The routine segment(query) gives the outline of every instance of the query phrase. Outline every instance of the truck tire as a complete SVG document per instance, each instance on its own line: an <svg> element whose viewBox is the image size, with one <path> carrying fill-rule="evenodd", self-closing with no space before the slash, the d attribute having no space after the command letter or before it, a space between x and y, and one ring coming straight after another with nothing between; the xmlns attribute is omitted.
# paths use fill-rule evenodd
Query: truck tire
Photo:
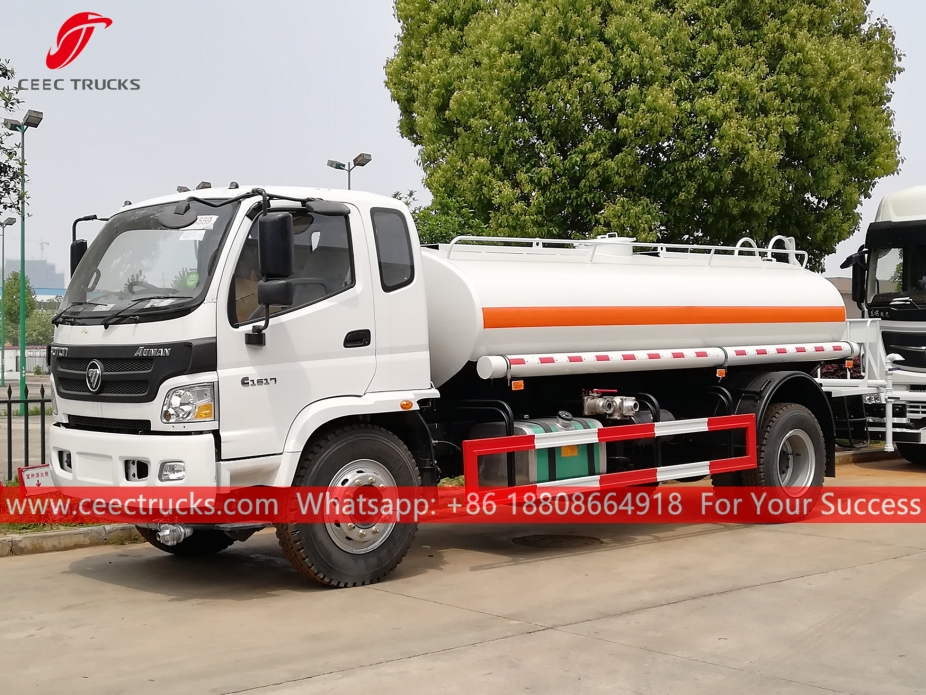
<svg viewBox="0 0 926 695"><path fill-rule="evenodd" d="M277 537L284 554L298 571L313 580L332 587L360 586L380 581L401 563L417 531L417 524L373 523L344 523L337 520L329 523L280 524L277 528ZM292 486L306 486L318 488L372 485L390 487L420 487L420 475L414 458L404 443L388 430L370 424L356 424L335 429L322 437L304 452L296 471Z"/></svg>
<svg viewBox="0 0 926 695"><path fill-rule="evenodd" d="M822 429L811 411L802 405L791 403L783 403L770 406L757 432L757 469L743 471L740 484L744 486L771 488L769 493L781 499L799 500L808 499L815 502L820 493L824 480L826 450ZM793 520L804 516L812 509L812 505L801 505L801 513L782 520Z"/></svg>
<svg viewBox="0 0 926 695"><path fill-rule="evenodd" d="M896 443L895 445L898 452L907 462L918 465L926 465L926 445L909 443Z"/></svg>
<svg viewBox="0 0 926 695"><path fill-rule="evenodd" d="M198 530L176 545L170 546L161 543L157 538L157 530L143 527L136 527L140 535L150 544L161 551L181 557L197 557L213 555L231 546L235 541L223 532L214 530Z"/></svg>

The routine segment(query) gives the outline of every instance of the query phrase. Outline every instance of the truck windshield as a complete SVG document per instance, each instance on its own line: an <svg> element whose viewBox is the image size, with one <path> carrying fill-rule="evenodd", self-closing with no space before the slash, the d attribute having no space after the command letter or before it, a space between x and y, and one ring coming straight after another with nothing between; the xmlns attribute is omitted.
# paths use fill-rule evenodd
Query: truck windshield
<svg viewBox="0 0 926 695"><path fill-rule="evenodd" d="M167 229L158 220L158 214L173 212L175 203L136 209L117 214L106 223L79 264L59 307L58 322L80 322L102 320L118 312L120 316L141 318L148 314L151 318L178 310L195 307L202 299L215 268L215 255L220 248L237 209L237 204L213 208L193 201L190 206L197 215L197 221L180 230Z"/></svg>
<svg viewBox="0 0 926 695"><path fill-rule="evenodd" d="M900 297L909 297L916 303L926 303L926 245L912 245L900 247L876 248L871 249L871 265L869 273L868 300L869 304L888 303Z"/></svg>

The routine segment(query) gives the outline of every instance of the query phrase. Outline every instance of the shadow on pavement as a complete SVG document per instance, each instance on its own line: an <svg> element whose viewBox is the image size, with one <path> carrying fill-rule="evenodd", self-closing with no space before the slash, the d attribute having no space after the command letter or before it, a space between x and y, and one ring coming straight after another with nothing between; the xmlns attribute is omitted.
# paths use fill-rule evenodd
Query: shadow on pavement
<svg viewBox="0 0 926 695"><path fill-rule="evenodd" d="M528 564L558 558L594 554L638 547L685 538L708 536L751 527L738 525L621 524L604 525L600 524L522 524L518 525L431 525L422 527L405 563L415 567L425 559L433 561L427 554L439 556L448 550L464 550L482 555L468 568L471 572L497 569L502 567ZM575 548L551 547L532 547L515 541L529 536L579 537L597 539L602 542Z"/></svg>
<svg viewBox="0 0 926 695"><path fill-rule="evenodd" d="M92 580L183 600L252 600L284 591L298 591L309 592L330 590L298 573L283 556L272 531L265 531L214 556L195 558L183 558L170 555L145 544L121 547L119 551L89 554L71 563L68 568L70 572ZM442 556L435 556L431 562L415 563L415 568L400 566L401 576L411 576L424 572L443 562ZM414 543L410 553L420 544Z"/></svg>

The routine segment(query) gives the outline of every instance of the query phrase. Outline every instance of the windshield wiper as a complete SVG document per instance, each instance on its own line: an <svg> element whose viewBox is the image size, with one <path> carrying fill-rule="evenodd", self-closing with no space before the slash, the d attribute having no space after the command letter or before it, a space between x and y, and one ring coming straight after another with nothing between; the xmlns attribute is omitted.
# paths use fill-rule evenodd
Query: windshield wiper
<svg viewBox="0 0 926 695"><path fill-rule="evenodd" d="M51 320L52 325L57 325L65 322L65 315L72 309L76 307L92 305L95 306L102 306L103 304L97 302L85 301L71 303L64 309L56 314ZM69 317L72 323L77 317Z"/></svg>
<svg viewBox="0 0 926 695"><path fill-rule="evenodd" d="M175 295L149 295L151 296L140 297L132 301L125 307L113 313L103 320L102 325L106 328L116 323L120 323L124 320L134 319L137 323L138 315L128 315L127 312L140 302L151 300L166 299L190 299L190 297L179 296Z"/></svg>
<svg viewBox="0 0 926 695"><path fill-rule="evenodd" d="M914 309L922 310L923 307L910 297L905 295L894 299L887 305L890 308L901 310L910 308L910 304Z"/></svg>

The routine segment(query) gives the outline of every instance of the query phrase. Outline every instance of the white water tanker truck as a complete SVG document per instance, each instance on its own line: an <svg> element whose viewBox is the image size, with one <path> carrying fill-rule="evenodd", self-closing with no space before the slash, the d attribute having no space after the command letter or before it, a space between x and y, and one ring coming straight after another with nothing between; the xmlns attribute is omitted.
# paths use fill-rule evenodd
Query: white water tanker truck
<svg viewBox="0 0 926 695"><path fill-rule="evenodd" d="M72 246L72 278L58 313L50 355L55 417L49 440L51 475L56 486L121 486L151 490L189 486L434 486L440 478L465 473L467 487L513 489L532 485L623 486L711 476L717 483L767 486L773 493L801 499L835 472L835 438L831 394L886 392L876 338L852 339L839 293L827 280L803 267L807 256L782 237L764 249L745 239L734 248L640 243L618 236L584 241L458 238L448 245L421 248L408 209L395 199L353 191L302 188L236 186L181 193L126 206L110 218L90 246L76 238ZM365 528L333 522L276 526L282 549L299 571L330 586L352 586L380 580L400 563L416 531L413 524ZM148 541L165 552L188 555L216 553L257 529L238 526L167 524L139 529ZM815 380L812 373L821 362L854 359L868 349L866 380ZM534 435L534 450L463 456L469 445L517 434ZM626 425L649 425L647 437L598 436ZM750 422L751 432L730 432L724 421Z"/></svg>

